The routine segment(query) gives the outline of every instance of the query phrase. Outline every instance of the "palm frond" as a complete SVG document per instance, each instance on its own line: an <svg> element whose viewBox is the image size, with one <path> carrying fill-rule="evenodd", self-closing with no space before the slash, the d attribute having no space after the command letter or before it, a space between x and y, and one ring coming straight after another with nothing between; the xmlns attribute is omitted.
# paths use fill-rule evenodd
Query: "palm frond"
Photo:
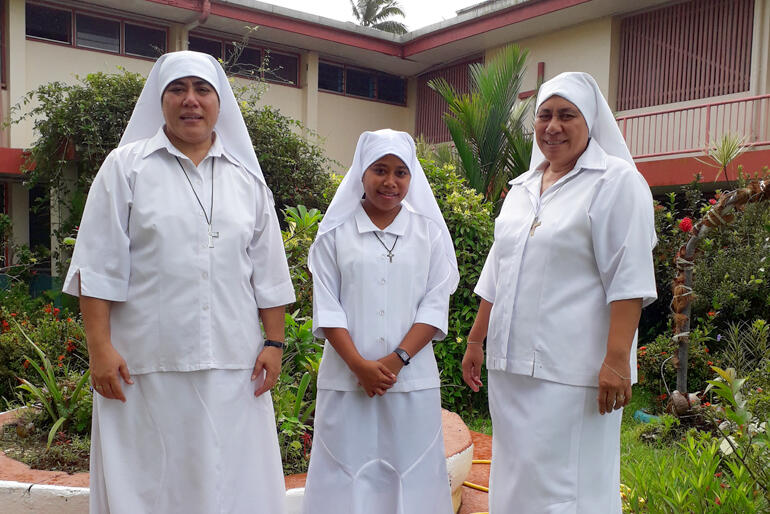
<svg viewBox="0 0 770 514"><path fill-rule="evenodd" d="M371 25L372 28L383 31L395 34L400 35L404 34L408 32L407 27L403 23L392 21L385 21Z"/></svg>

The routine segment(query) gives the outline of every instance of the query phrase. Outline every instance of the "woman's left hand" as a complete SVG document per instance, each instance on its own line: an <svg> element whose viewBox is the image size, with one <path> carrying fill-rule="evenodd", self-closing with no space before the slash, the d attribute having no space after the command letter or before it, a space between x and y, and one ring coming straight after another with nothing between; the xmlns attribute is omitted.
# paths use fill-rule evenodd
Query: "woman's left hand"
<svg viewBox="0 0 770 514"><path fill-rule="evenodd" d="M283 350L275 347L264 347L257 359L254 368L251 379L253 381L257 379L264 370L265 376L264 383L253 393L257 397L269 390L275 385L279 376L281 368Z"/></svg>
<svg viewBox="0 0 770 514"><path fill-rule="evenodd" d="M621 408L625 406L630 402L632 394L630 375L630 365L628 359L609 362L609 358L605 358L600 369L598 382L599 390L597 400L600 414L605 414Z"/></svg>

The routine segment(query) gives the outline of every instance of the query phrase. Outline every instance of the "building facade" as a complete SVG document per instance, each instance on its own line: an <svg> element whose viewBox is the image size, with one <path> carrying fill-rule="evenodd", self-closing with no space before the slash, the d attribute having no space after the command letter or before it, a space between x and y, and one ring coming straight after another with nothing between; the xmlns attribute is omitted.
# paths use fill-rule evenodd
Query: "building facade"
<svg viewBox="0 0 770 514"><path fill-rule="evenodd" d="M267 84L260 102L273 105L317 134L341 173L349 165L357 137L363 131L389 127L414 133L436 143L449 139L441 118L444 104L426 84L431 78L444 77L459 88L468 88L468 62L482 62L506 44L517 43L530 52L522 97L533 94L538 81L575 69L592 73L617 115L618 121L641 170L652 187L662 189L691 181L696 171L711 179L717 171L695 160L711 142L726 133L738 133L750 149L739 159L750 172L770 163L770 0L635 0L491 0L460 11L451 19L399 36L251 0L107 0L96 2L61 0L0 0L0 68L1 72L0 109L3 119L28 91L54 80L67 82L96 71L115 72L118 66L146 75L156 57L163 52L190 48L229 60L235 42L248 35L248 44L235 63L242 83L251 84L255 73ZM24 122L0 130L0 211L12 215L15 241L26 244L40 238L40 221L30 216L30 193L21 182L22 151L35 141L31 122ZM266 58L270 71L254 71Z"/></svg>

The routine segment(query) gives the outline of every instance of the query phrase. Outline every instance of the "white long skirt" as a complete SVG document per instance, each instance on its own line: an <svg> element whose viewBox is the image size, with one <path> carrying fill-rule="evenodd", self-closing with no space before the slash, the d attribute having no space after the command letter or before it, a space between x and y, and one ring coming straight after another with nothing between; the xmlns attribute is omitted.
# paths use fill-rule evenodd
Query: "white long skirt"
<svg viewBox="0 0 770 514"><path fill-rule="evenodd" d="M489 403L493 426L493 442L490 481L490 514L599 514L620 513L622 509L619 488L621 410L603 416L599 414L597 403L598 388L571 386L499 371L490 371L488 375L489 387Z"/></svg>
<svg viewBox="0 0 770 514"><path fill-rule="evenodd" d="M439 388L408 392L391 392L370 399L362 390L357 392L322 390L318 391L313 443L303 507L304 514L451 514L452 507L442 433Z"/></svg>
<svg viewBox="0 0 770 514"><path fill-rule="evenodd" d="M99 395L94 396L90 480L90 514L210 514L219 513L236 514L259 513L280 514L284 513L285 491L272 403L269 393L254 398L254 383L250 381L251 370L208 370L192 372L163 372L133 376L134 384L123 386L127 402L106 399Z"/></svg>

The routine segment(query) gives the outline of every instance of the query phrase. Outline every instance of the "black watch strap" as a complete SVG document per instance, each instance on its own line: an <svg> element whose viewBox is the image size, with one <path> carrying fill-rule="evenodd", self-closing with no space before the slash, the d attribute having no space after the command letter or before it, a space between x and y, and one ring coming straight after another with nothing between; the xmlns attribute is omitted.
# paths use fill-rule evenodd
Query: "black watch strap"
<svg viewBox="0 0 770 514"><path fill-rule="evenodd" d="M404 365L409 365L411 357L410 356L404 349L400 348L395 348L394 352L401 360Z"/></svg>
<svg viewBox="0 0 770 514"><path fill-rule="evenodd" d="M268 339L264 341L264 346L267 347L275 347L283 350L285 347L285 343L278 341Z"/></svg>

